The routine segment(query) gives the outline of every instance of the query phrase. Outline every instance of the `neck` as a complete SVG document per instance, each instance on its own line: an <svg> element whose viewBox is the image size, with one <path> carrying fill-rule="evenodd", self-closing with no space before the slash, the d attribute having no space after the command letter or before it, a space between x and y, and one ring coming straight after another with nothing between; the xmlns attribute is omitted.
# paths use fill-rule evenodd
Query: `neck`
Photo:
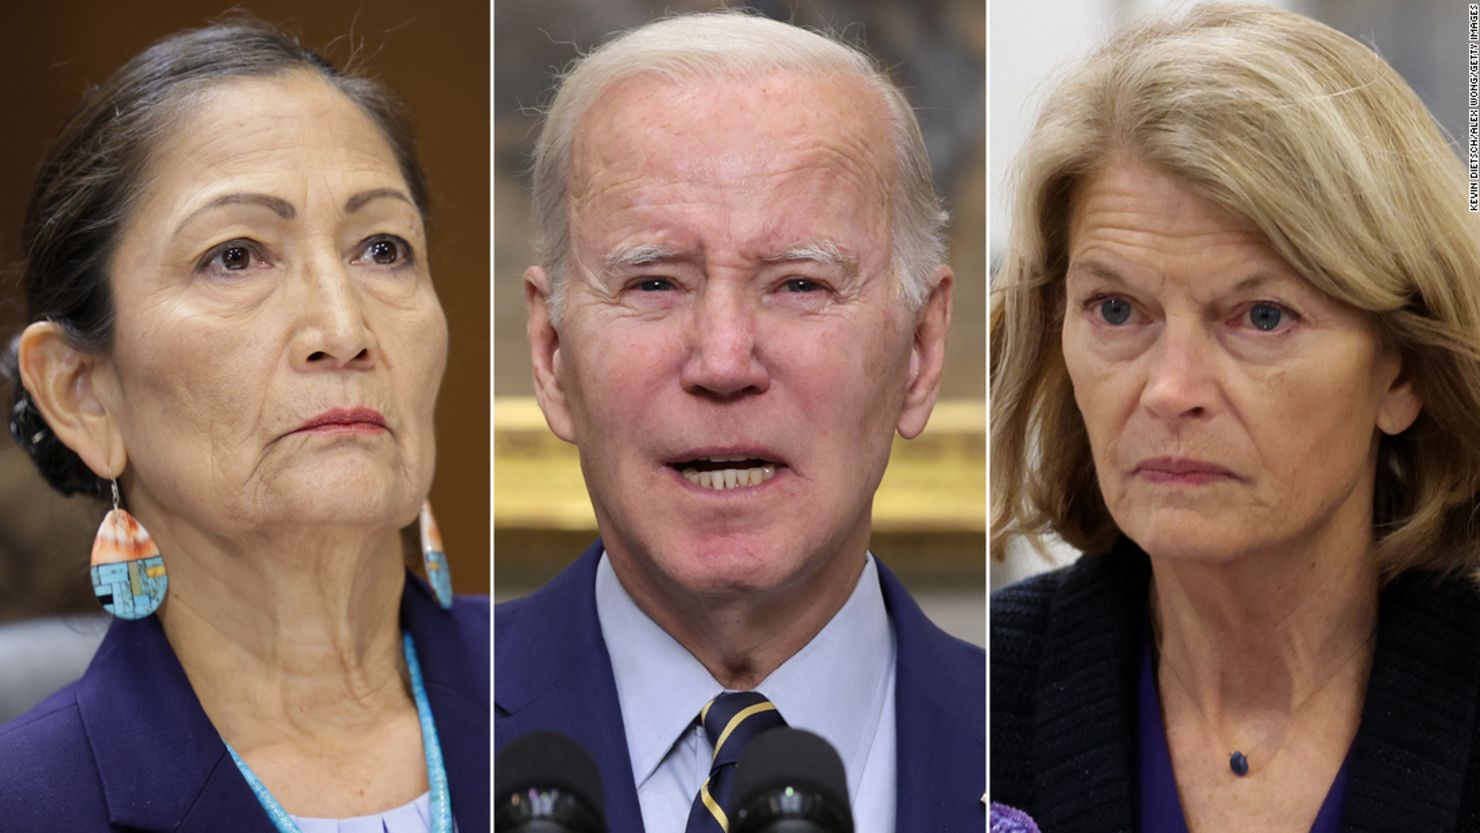
<svg viewBox="0 0 1480 833"><path fill-rule="evenodd" d="M1158 630L1163 692L1173 679L1213 726L1276 722L1289 717L1329 687L1360 696L1370 664L1377 613L1378 574L1373 559L1369 525L1348 524L1349 534L1331 534L1222 563L1200 563L1172 558L1153 558L1153 614Z"/></svg>
<svg viewBox="0 0 1480 833"><path fill-rule="evenodd" d="M299 529L268 536L224 540L183 525L156 520L150 526L165 556L170 578L169 596L159 612L165 632L206 712L223 736L245 755L254 744L351 734L410 706L398 621L399 602L405 579L399 536L393 531Z"/></svg>
<svg viewBox="0 0 1480 833"><path fill-rule="evenodd" d="M866 541L860 541L838 553L809 562L818 566L783 586L760 591L720 596L693 593L662 577L649 574L635 559L625 558L608 548L613 570L636 605L702 663L717 681L730 690L751 690L811 641L844 605L853 592L866 563Z"/></svg>

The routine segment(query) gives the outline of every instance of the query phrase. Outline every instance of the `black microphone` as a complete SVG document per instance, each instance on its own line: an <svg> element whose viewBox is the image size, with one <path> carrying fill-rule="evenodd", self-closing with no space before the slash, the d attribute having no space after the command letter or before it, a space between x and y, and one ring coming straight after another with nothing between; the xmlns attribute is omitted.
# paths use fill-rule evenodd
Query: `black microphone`
<svg viewBox="0 0 1480 833"><path fill-rule="evenodd" d="M778 728L763 733L751 740L737 763L730 833L850 833L854 830L843 763L831 745L817 734L792 728Z"/></svg>
<svg viewBox="0 0 1480 833"><path fill-rule="evenodd" d="M607 833L603 814L604 796L599 771L589 754L574 740L557 732L540 731L523 735L507 743L495 758L495 829L497 833Z"/></svg>

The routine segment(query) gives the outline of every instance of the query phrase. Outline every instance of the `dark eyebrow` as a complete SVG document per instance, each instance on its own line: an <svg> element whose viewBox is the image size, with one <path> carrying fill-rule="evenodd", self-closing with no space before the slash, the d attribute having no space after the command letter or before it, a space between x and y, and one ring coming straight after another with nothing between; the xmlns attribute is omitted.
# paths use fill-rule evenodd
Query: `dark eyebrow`
<svg viewBox="0 0 1480 833"><path fill-rule="evenodd" d="M349 197L344 206L345 213L352 213L358 210L371 201L382 198L388 198L401 200L414 208L415 204L409 197L398 189L390 188L379 188L361 192Z"/></svg>
<svg viewBox="0 0 1480 833"><path fill-rule="evenodd" d="M296 218L296 210L292 204L281 198L266 194L249 192L239 192L222 195L211 200L188 215L177 227L176 234L190 222L203 212L228 205L241 204L259 205L267 208L286 221Z"/></svg>

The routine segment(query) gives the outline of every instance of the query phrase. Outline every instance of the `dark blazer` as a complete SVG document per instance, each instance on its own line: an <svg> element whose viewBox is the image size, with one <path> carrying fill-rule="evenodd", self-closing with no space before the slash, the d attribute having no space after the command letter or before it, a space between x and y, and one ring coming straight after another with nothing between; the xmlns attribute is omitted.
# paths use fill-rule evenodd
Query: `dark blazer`
<svg viewBox="0 0 1480 833"><path fill-rule="evenodd" d="M639 833L644 829L611 665L596 613L594 585L602 544L598 540L573 564L533 595L495 608L495 747L533 730L553 730L569 735L593 755L603 779L607 822L613 833ZM985 807L981 801L985 779L985 659L983 650L951 637L930 623L896 578L876 559L884 599L894 630L897 647L896 691L897 777L896 826L903 833L980 833L985 827Z"/></svg>
<svg viewBox="0 0 1480 833"><path fill-rule="evenodd" d="M0 729L0 830L21 831L170 831L174 833L273 833L275 828L237 769L197 699L155 616L136 621L115 620L83 677ZM446 766L455 821L461 833L489 831L489 604L487 598L459 597L449 612L439 609L426 586L409 575L401 606L401 623L415 643Z"/></svg>
<svg viewBox="0 0 1480 833"><path fill-rule="evenodd" d="M991 599L992 800L1027 810L1043 830L1055 833L1095 833L1134 830L1138 811L1137 680L1150 577L1148 557L1125 541L1111 553L1084 557L1072 565L995 592ZM1480 736L1475 715L1480 699L1480 596L1472 579L1411 571L1391 581L1381 592L1374 660L1358 731L1352 750L1342 829L1351 832L1480 831Z"/></svg>

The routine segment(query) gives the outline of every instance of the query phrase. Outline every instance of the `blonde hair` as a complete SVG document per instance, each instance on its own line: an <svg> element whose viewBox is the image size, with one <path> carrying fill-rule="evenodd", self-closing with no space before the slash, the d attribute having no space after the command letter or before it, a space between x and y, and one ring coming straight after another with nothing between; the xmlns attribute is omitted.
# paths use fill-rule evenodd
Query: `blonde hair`
<svg viewBox="0 0 1480 833"><path fill-rule="evenodd" d="M1373 506L1378 562L1385 578L1411 567L1458 569L1480 566L1475 522L1480 503L1480 239L1465 217L1466 179L1459 161L1423 104L1394 71L1367 47L1307 17L1261 6L1210 3L1178 17L1160 17L1117 36L1069 75L1051 95L1015 165L1016 185L1008 250L992 286L990 315L992 554L1000 557L1007 536L1053 533L1085 552L1103 551L1120 535L1099 491L1086 429L1073 397L1060 346L1070 204L1077 186L1119 156L1138 159L1174 176L1194 191L1249 221L1296 271L1327 295L1373 314L1387 342L1397 348L1425 406L1416 423L1401 435L1381 437Z"/></svg>
<svg viewBox="0 0 1480 833"><path fill-rule="evenodd" d="M903 301L917 311L933 288L938 267L945 262L943 228L947 217L935 192L923 137L907 99L870 57L859 50L818 33L748 13L731 11L683 15L662 19L622 34L574 62L563 74L535 147L532 195L539 259L552 278L551 319L558 322L565 277L570 270L569 185L575 132L585 112L616 82L640 74L653 74L676 81L713 78L753 78L779 72L793 72L816 76L857 77L880 98L886 112L896 171L891 200L892 228L891 266Z"/></svg>

